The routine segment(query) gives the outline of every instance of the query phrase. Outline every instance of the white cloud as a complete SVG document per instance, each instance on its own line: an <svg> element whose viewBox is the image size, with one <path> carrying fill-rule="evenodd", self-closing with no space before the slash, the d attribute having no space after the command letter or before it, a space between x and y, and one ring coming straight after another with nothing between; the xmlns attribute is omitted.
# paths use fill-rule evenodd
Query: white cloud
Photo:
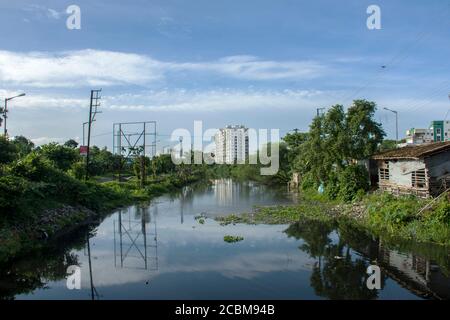
<svg viewBox="0 0 450 320"><path fill-rule="evenodd" d="M63 12L60 12L54 9L45 7L45 6L33 4L24 7L23 10L32 14L32 18L40 20L44 18L54 19L56 20L60 19Z"/></svg>
<svg viewBox="0 0 450 320"><path fill-rule="evenodd" d="M154 72L150 71L156 67L158 63L151 59L140 55L115 52L91 50L82 50L54 54L38 52L26 53L16 53L5 51L0 51L0 83L18 84L26 86L43 87L69 87L92 86L103 86L125 84L144 84L157 78Z"/></svg>
<svg viewBox="0 0 450 320"><path fill-rule="evenodd" d="M89 106L89 100L86 98L83 99L79 98L69 97L54 95L50 96L43 94L36 94L32 93L14 100L14 108L35 109L41 110L42 109L56 109L63 108L67 109L74 108L81 108ZM0 90L0 97L13 97L23 92L18 91Z"/></svg>
<svg viewBox="0 0 450 320"><path fill-rule="evenodd" d="M194 90L176 89L178 90L144 91L138 94L103 95L101 108L121 111L136 111L169 112L211 112L237 110L277 110L310 107L323 103L327 98L324 92L311 90L240 90L230 89L198 91ZM50 96L30 94L14 101L14 107L19 108L39 110L48 109L72 109L88 107L89 100L85 97ZM10 96L16 93L0 91L0 96Z"/></svg>
<svg viewBox="0 0 450 320"><path fill-rule="evenodd" d="M131 94L119 95L111 97L105 97L104 102L105 107L120 110L147 110L165 112L177 111L196 112L209 112L252 109L262 110L267 109L275 110L277 109L296 108L315 105L320 100L325 98L320 91L298 90L267 90L263 91L257 90L234 90L230 89L220 90L194 91L179 89L181 90L154 91L133 95Z"/></svg>
<svg viewBox="0 0 450 320"><path fill-rule="evenodd" d="M147 55L86 49L84 50L52 53L42 52L21 53L6 51L0 51L0 83L6 85L19 85L37 87L72 87L95 86L128 85L147 85L155 81L165 79L169 73L178 72L190 72L194 75L200 72L207 72L211 76L222 76L244 80L261 80L304 79L320 76L326 68L317 62L311 61L280 61L264 60L251 56L231 56L212 61L198 62L167 62L156 60Z"/></svg>
<svg viewBox="0 0 450 320"><path fill-rule="evenodd" d="M282 62L266 60L261 60L255 56L232 56L223 58L213 62L199 63L185 63L173 65L174 69L186 70L207 71L214 72L228 76L248 80L267 80L290 79L301 79L317 77L324 72L325 67L318 63L313 61L284 61Z"/></svg>
<svg viewBox="0 0 450 320"><path fill-rule="evenodd" d="M59 19L61 17L61 13L53 9L49 8L48 10L47 8L48 16L55 19Z"/></svg>
<svg viewBox="0 0 450 320"><path fill-rule="evenodd" d="M52 142L62 143L68 139L63 138L51 137L37 137L39 138L34 138L30 140L37 146L39 146Z"/></svg>

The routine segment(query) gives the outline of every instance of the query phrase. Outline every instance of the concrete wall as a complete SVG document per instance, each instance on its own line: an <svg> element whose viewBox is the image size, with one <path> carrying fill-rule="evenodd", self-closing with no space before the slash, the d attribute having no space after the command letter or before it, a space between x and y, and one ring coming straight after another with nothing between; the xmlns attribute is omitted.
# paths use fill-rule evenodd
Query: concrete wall
<svg viewBox="0 0 450 320"><path fill-rule="evenodd" d="M389 168L390 178L389 182L393 184L408 187L412 187L412 172L425 168L425 164L423 161L415 160L400 160L398 161L389 161Z"/></svg>

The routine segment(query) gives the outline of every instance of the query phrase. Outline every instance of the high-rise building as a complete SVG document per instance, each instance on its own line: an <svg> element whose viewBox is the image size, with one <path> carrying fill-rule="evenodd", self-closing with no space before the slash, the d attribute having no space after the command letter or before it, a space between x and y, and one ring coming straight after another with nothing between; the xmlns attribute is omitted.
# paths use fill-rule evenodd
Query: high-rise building
<svg viewBox="0 0 450 320"><path fill-rule="evenodd" d="M225 163L227 164L244 163L248 159L249 153L249 143L248 128L242 125L235 125L233 126L229 125L224 128L219 130L215 136L215 143L216 147L215 152L215 162L221 164Z"/></svg>

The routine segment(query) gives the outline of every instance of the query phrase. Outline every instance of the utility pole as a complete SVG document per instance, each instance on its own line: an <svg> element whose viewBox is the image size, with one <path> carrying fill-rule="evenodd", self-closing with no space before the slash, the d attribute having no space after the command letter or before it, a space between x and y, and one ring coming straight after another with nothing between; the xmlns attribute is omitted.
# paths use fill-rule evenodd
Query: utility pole
<svg viewBox="0 0 450 320"><path fill-rule="evenodd" d="M397 142L399 141L398 137L399 139L398 128L398 112L394 110L392 110L388 108L384 107L383 109L384 109L391 112L395 114L396 118L396 140Z"/></svg>
<svg viewBox="0 0 450 320"><path fill-rule="evenodd" d="M7 107L8 101L15 99L15 98L25 96L25 93L23 93L9 98L5 98L4 103L3 115L4 121L4 135L6 139L7 137L7 125L6 127L7 121L7 111L8 113Z"/></svg>
<svg viewBox="0 0 450 320"><path fill-rule="evenodd" d="M91 131L92 123L93 121L94 123L96 114L101 112L98 111L98 106L99 108L100 104L99 100L101 99L100 95L101 89L97 89L99 90L91 90L90 103L89 117L88 126L87 149L86 158L86 165L85 180L87 181L89 178L89 167L90 147L90 143Z"/></svg>

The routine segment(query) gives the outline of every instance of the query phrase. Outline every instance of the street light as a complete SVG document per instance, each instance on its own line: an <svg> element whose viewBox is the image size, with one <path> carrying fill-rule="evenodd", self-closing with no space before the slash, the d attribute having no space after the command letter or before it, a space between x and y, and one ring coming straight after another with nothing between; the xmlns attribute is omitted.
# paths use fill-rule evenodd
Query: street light
<svg viewBox="0 0 450 320"><path fill-rule="evenodd" d="M384 107L385 108L382 108L386 110L394 113L396 117L396 139L397 143L399 141L398 138L398 112L394 110L392 110L388 108Z"/></svg>
<svg viewBox="0 0 450 320"><path fill-rule="evenodd" d="M3 110L4 126L4 136L7 137L7 129L6 125L7 115L8 110L7 109L7 105L8 101L12 100L18 97L22 97L26 95L27 94L23 93L12 97L6 98L5 99L5 105Z"/></svg>

